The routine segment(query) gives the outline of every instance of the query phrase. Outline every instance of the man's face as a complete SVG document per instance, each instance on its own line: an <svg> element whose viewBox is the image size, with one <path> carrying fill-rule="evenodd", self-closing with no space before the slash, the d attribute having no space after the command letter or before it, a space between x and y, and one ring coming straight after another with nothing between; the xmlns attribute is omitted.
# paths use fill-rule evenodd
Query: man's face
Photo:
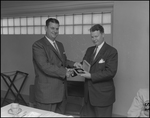
<svg viewBox="0 0 150 118"><path fill-rule="evenodd" d="M91 38L93 43L97 46L101 44L104 40L103 36L104 38L104 34L102 33L99 32L101 31L93 31L95 32L90 32L91 34Z"/></svg>
<svg viewBox="0 0 150 118"><path fill-rule="evenodd" d="M46 36L52 40L56 40L54 39L57 37L59 33L59 24L54 23L50 22L48 27L46 26L45 25Z"/></svg>

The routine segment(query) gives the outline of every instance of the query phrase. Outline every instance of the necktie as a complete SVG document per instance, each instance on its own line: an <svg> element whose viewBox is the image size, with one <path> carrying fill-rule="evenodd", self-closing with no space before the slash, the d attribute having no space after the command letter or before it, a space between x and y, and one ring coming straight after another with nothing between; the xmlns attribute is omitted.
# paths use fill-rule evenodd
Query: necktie
<svg viewBox="0 0 150 118"><path fill-rule="evenodd" d="M60 55L60 52L56 43L57 42L53 42L55 48L59 55Z"/></svg>
<svg viewBox="0 0 150 118"><path fill-rule="evenodd" d="M92 58L93 56L93 60L92 60L93 62L96 56L97 48L99 47L96 46L94 50L93 54Z"/></svg>

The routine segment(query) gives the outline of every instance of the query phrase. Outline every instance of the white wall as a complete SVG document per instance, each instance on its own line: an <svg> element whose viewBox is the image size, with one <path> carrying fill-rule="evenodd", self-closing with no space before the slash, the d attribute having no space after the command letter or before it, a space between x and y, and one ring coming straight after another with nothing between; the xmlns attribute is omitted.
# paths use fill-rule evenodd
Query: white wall
<svg viewBox="0 0 150 118"><path fill-rule="evenodd" d="M118 2L114 2L114 6L113 33L113 46L117 48L119 54L119 58L118 71L116 76L114 80L115 80L116 92L116 102L115 102L113 111L114 113L126 116L127 115L127 111L129 108L138 89L142 88L149 87L149 2L131 1L126 2L124 1L116 1Z"/></svg>

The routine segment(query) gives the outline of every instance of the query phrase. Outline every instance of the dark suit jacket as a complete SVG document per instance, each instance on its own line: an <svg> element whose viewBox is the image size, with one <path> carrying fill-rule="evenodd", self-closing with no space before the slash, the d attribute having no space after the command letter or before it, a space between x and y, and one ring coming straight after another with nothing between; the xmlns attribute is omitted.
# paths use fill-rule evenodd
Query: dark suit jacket
<svg viewBox="0 0 150 118"><path fill-rule="evenodd" d="M58 53L51 44L44 36L43 38L37 41L32 45L33 57L33 63L35 71L35 100L42 103L56 103L62 101L64 94L64 83L65 79L66 71L65 67L69 67L67 66L73 67L74 62L67 60L65 53L64 48L62 43L57 41L56 42L60 51L61 55L58 54Z"/></svg>
<svg viewBox="0 0 150 118"><path fill-rule="evenodd" d="M85 84L85 99L86 101L87 93L88 91L89 95L90 103L94 106L106 106L110 105L115 102L115 89L114 85L113 78L115 75L117 71L118 59L118 55L117 50L106 43L104 43L104 44L97 55L94 61L92 63L91 61L93 57L91 56L95 48L95 46L90 47L88 48L84 57L83 60L85 60L91 64L90 72L91 74L91 81L90 79L86 79ZM101 63L103 59L104 63Z"/></svg>

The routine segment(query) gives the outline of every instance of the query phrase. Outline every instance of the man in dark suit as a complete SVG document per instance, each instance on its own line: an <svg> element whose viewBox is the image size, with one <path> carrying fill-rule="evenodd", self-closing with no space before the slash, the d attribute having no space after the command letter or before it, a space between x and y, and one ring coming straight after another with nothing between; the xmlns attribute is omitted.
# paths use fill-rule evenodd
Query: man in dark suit
<svg viewBox="0 0 150 118"><path fill-rule="evenodd" d="M85 57L84 55L83 60L85 60L91 65L89 73L85 71L85 74L81 74L81 76L85 77L85 104L82 111L82 116L87 116L106 117L111 117L112 115L112 110L113 104L115 101L115 89L113 79L117 71L118 59L118 54L117 50L113 47L104 42L104 29L101 25L97 24L93 26L90 29L91 38L95 46L89 47L86 52Z"/></svg>
<svg viewBox="0 0 150 118"><path fill-rule="evenodd" d="M67 67L79 67L82 65L79 63L75 62L67 60L67 59L63 45L61 42L56 41L56 37L58 36L59 30L59 23L58 19L50 18L46 20L46 24L45 28L46 34L44 37L39 40L38 40L32 45L33 57L33 63L35 71L35 93L36 107L40 109L52 111L62 113L64 113L64 107L63 101L65 97L65 85L66 77L69 77L70 73L66 68Z"/></svg>

